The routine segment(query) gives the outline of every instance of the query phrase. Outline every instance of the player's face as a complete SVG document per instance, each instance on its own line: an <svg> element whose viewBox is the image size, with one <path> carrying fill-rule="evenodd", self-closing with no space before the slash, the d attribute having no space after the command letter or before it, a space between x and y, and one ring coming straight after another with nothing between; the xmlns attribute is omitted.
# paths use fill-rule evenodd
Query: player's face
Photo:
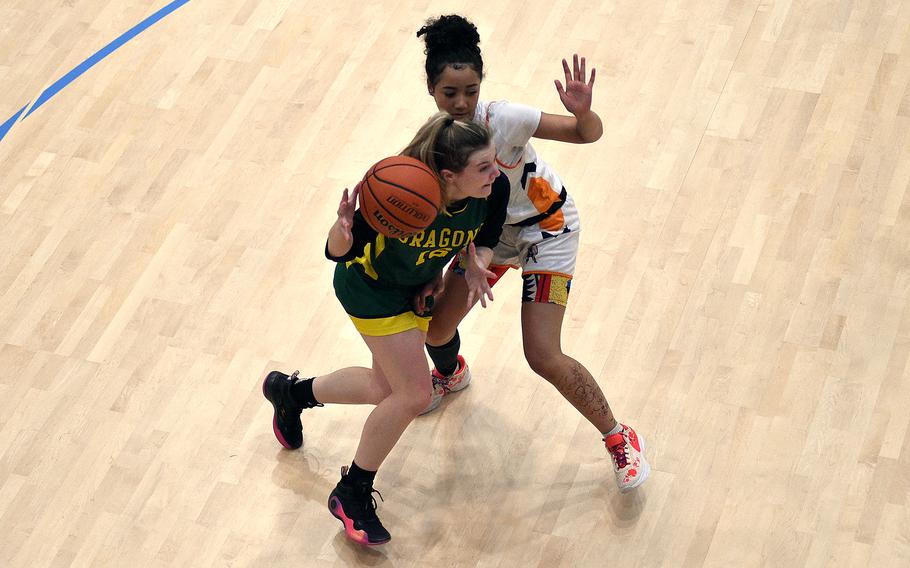
<svg viewBox="0 0 910 568"><path fill-rule="evenodd" d="M447 182L449 197L453 200L458 200L466 197L485 198L491 194L492 184L499 174L498 168L495 161L495 148L492 143L486 148L473 152L469 157L466 167L460 173L453 173L443 169L443 174Z"/></svg>
<svg viewBox="0 0 910 568"><path fill-rule="evenodd" d="M435 85L429 85L429 92L433 97L439 110L447 112L459 120L473 120L478 100L480 87L480 78L477 72L469 66L463 65L459 70L449 64L440 75Z"/></svg>

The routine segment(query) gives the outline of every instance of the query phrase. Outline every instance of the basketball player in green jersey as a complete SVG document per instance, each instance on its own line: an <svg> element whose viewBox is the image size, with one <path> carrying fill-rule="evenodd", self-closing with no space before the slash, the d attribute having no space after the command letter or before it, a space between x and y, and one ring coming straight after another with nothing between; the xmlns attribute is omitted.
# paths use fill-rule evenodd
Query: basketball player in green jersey
<svg viewBox="0 0 910 568"><path fill-rule="evenodd" d="M488 102L478 100L484 70L476 26L461 16L453 15L432 19L416 35L425 37L427 87L438 108L459 118L489 125L496 145L496 163L510 180L511 192L505 225L490 268L499 277L510 267L521 268L523 281L521 317L524 353L533 370L552 384L601 434L612 459L616 482L623 492L641 485L651 469L644 455L644 444L633 428L618 422L594 377L581 363L561 351L561 330L579 245L580 222L575 203L554 169L541 159L529 142L531 137L574 143L588 143L598 140L603 132L599 116L591 110L594 69L586 82L585 59L575 56L572 72L564 59L565 85L556 80L558 94L570 116L544 113L534 108L506 101ZM460 345L457 327L471 306L463 272L457 267L446 276L445 291L437 300L426 346L434 364L435 394L428 411L437 406L442 395L466 387L470 380L469 367L458 353Z"/></svg>
<svg viewBox="0 0 910 568"><path fill-rule="evenodd" d="M494 146L488 129L481 123L458 121L441 112L425 124L402 154L421 160L433 170L442 183L444 208L426 230L407 238L391 239L371 229L356 208L357 190L344 192L337 212L338 218L327 235L326 256L337 263L333 282L336 295L373 355L373 368L351 367L308 379L273 371L263 381L263 394L274 405L273 430L280 444L291 450L303 444L301 410L332 403L376 405L367 419L351 466L342 468L342 477L329 496L329 510L343 523L347 537L362 545L379 545L392 538L377 517L372 483L377 471L411 421L429 404L434 389L423 348L430 317L424 314L424 300L441 281L443 268L460 250L466 250L465 282L471 300L493 298L487 279L494 275L486 269L503 226L510 184L496 167Z"/></svg>

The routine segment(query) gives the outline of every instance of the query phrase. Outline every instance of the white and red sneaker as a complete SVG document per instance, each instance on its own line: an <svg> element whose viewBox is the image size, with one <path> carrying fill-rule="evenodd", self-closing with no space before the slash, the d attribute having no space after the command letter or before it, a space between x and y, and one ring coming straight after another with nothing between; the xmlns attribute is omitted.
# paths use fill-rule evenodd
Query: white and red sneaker
<svg viewBox="0 0 910 568"><path fill-rule="evenodd" d="M607 436L604 440L607 449L611 456L617 483L622 492L627 492L641 485L648 478L650 471L650 466L644 455L645 442L631 427L621 424L622 429L619 433Z"/></svg>
<svg viewBox="0 0 910 568"><path fill-rule="evenodd" d="M431 373L433 384L433 392L430 404L426 408L421 415L431 412L439 406L443 397L448 394L459 391L469 386L471 379L471 375L470 370L464 358L458 354L457 359L458 365L454 373L448 376L443 376L434 368Z"/></svg>

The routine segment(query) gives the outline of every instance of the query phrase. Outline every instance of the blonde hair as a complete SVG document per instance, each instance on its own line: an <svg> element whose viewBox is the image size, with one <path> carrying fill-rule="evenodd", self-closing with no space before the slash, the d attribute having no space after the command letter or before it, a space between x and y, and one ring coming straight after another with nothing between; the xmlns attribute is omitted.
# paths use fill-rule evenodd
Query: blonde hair
<svg viewBox="0 0 910 568"><path fill-rule="evenodd" d="M459 174L467 165L471 154L488 146L493 141L489 128L481 122L455 120L449 113L439 112L431 117L419 130L407 147L400 154L418 159L428 165L435 173L443 190L443 207L451 203L445 190L446 184L440 172L444 169Z"/></svg>

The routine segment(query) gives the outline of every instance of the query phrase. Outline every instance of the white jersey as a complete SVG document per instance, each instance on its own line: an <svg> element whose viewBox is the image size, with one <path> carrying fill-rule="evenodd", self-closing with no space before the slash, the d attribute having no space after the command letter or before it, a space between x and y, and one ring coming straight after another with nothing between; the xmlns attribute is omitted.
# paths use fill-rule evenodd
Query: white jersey
<svg viewBox="0 0 910 568"><path fill-rule="evenodd" d="M475 120L487 124L492 131L498 167L509 177L511 189L507 213L506 224L515 224L535 218L541 219L548 212L555 212L567 198L562 182L552 168L539 158L529 141L540 123L541 111L525 105L504 101L487 102L479 100L475 112ZM562 230L562 215L557 215L541 224L542 229L557 232Z"/></svg>

